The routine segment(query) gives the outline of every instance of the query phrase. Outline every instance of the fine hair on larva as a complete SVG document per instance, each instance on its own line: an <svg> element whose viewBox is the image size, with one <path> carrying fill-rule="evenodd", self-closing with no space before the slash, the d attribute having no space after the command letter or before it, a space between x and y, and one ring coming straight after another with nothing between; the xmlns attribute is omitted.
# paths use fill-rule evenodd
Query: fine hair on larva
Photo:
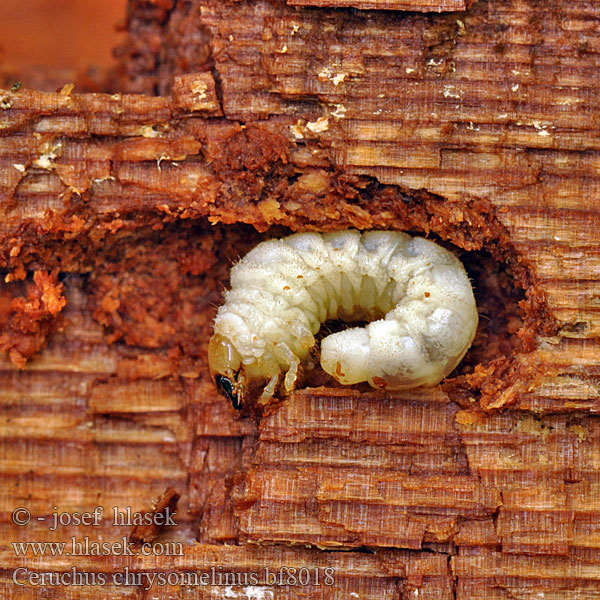
<svg viewBox="0 0 600 600"><path fill-rule="evenodd" d="M437 384L457 366L473 341L478 323L478 314L471 284L462 264L454 254L429 240L400 232L347 230L333 233L300 233L260 243L231 269L231 288L217 314L209 347L209 366L218 388L240 409L253 391L260 393L259 403L267 403L277 391L287 395L295 388L301 365L316 345L315 336L325 321L335 319L347 322L368 321L365 327L352 327L322 338L320 350L320 362L323 369L341 383L349 385L367 381L374 388L399 390Z"/></svg>

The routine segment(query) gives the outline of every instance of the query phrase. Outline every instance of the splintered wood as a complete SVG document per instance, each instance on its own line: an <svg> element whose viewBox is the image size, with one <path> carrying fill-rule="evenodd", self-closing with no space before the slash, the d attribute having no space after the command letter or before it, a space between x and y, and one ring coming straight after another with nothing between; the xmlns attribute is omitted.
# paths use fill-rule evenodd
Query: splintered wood
<svg viewBox="0 0 600 600"><path fill-rule="evenodd" d="M24 89L0 91L0 334L4 350L25 349L0 361L0 590L7 599L33 598L40 589L14 583L15 568L63 575L72 568L107 576L106 585L70 588L78 598L132 597L373 598L484 600L582 600L600 595L600 312L600 210L599 5L585 1L481 0L475 3L357 0L129 1L127 41L118 49L121 94L43 93ZM348 227L411 230L452 243L478 282L481 333L462 370L438 388L390 394L336 388L320 375L255 421L238 415L211 383L205 355L211 324L232 264L264 236L291 230L330 230ZM82 538L116 541L132 529L110 523L110 507L145 510L171 487L179 495L177 526L147 537L184 544L183 556L18 557L11 543ZM333 585L275 583L264 574L282 568L335 569ZM106 509L101 525L84 529L69 524L50 531L54 507L66 512ZM254 584L236 579L197 586L176 576L211 570L260 575ZM125 589L113 578L127 567L143 578ZM20 528L10 517L18 506L31 511L31 524ZM147 586L149 574L173 572L174 578L159 587ZM45 291L50 304L27 305ZM48 591L51 597L65 597L65 586ZM432 13L398 12L407 5Z"/></svg>

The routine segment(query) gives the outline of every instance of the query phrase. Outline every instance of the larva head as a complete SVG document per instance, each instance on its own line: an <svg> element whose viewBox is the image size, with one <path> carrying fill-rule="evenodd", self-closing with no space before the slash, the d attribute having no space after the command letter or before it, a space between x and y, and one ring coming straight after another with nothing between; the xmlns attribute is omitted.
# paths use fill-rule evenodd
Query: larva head
<svg viewBox="0 0 600 600"><path fill-rule="evenodd" d="M240 355L228 338L219 334L215 334L210 339L208 352L209 366L211 374L220 393L230 400L235 409L240 410L243 406L245 398L245 379Z"/></svg>

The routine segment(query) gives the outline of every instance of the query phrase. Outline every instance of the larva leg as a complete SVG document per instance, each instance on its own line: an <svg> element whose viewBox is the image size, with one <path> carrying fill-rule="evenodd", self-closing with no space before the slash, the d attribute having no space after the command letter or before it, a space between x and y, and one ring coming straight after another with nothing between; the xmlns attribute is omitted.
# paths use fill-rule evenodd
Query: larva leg
<svg viewBox="0 0 600 600"><path fill-rule="evenodd" d="M294 388L298 377L298 372L300 364L300 360L292 350L286 344L278 344L277 348L289 363L289 367L284 378L284 388L287 393L291 392Z"/></svg>
<svg viewBox="0 0 600 600"><path fill-rule="evenodd" d="M280 378L280 374L274 374L271 378L265 387L260 397L259 402L262 404L267 404L275 394Z"/></svg>

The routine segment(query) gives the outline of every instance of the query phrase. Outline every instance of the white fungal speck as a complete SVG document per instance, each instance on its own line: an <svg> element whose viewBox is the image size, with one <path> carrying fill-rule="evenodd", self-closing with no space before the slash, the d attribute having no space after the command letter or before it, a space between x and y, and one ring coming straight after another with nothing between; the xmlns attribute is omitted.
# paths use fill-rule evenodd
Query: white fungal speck
<svg viewBox="0 0 600 600"><path fill-rule="evenodd" d="M407 74L411 74L411 73L415 72L415 68L409 67L407 67L406 66L405 71Z"/></svg>
<svg viewBox="0 0 600 600"><path fill-rule="evenodd" d="M329 119L326 117L321 117L313 122L308 122L305 127L311 131L311 132L315 133L319 133L327 131L329 127Z"/></svg>
<svg viewBox="0 0 600 600"><path fill-rule="evenodd" d="M341 119L346 117L345 116L347 111L346 107L342 104L335 104L336 110L330 114L337 120Z"/></svg>
<svg viewBox="0 0 600 600"><path fill-rule="evenodd" d="M41 154L39 158L33 161L34 165L46 170L52 170L54 167L53 161L57 158L58 154L62 148L62 143L63 142L59 141L52 145L48 144L50 143L45 144Z"/></svg>
<svg viewBox="0 0 600 600"><path fill-rule="evenodd" d="M318 74L318 78L321 79L326 80L331 78L332 74L331 68L330 70L329 67L324 67Z"/></svg>
<svg viewBox="0 0 600 600"><path fill-rule="evenodd" d="M191 88L191 92L196 96L195 101L199 102L207 98L207 93L208 87L206 83L200 80L196 82Z"/></svg>
<svg viewBox="0 0 600 600"><path fill-rule="evenodd" d="M333 73L332 73L330 68L328 67L324 67L317 73L317 77L320 79L325 80L331 79Z"/></svg>
<svg viewBox="0 0 600 600"><path fill-rule="evenodd" d="M444 87L443 94L445 98L451 98L460 99L461 97L461 91L456 89L455 86L451 85L445 85Z"/></svg>
<svg viewBox="0 0 600 600"><path fill-rule="evenodd" d="M102 177L100 178L96 178L92 179L92 183L94 184L98 184L103 182L106 181L114 181L117 179L113 176L109 175L109 176Z"/></svg>
<svg viewBox="0 0 600 600"><path fill-rule="evenodd" d="M552 134L547 130L548 126L549 125L543 124L539 121L534 121L530 124L538 131L538 135L545 137L549 136Z"/></svg>
<svg viewBox="0 0 600 600"><path fill-rule="evenodd" d="M336 73L328 66L324 66L318 74L318 78L323 81L329 81L336 87L345 80L349 73L341 71Z"/></svg>
<svg viewBox="0 0 600 600"><path fill-rule="evenodd" d="M449 251L428 240L398 232L375 231L362 233L351 230L329 234L303 233L260 243L231 270L231 291L226 293L225 303L218 311L209 348L209 365L215 381L238 408L244 403L246 385L259 382L264 388L260 401L267 402L279 388L286 394L294 389L300 366L316 343L314 337L324 322L333 319L370 321L365 327L355 327L331 334L322 340L320 361L323 369L340 383L347 385L368 381L374 388L401 389L435 385L455 368L471 344L477 327L478 313L469 279L460 261Z"/></svg>
<svg viewBox="0 0 600 600"><path fill-rule="evenodd" d="M34 164L39 167L46 170L51 170L53 167L53 161L57 156L54 154L44 154L34 161Z"/></svg>
<svg viewBox="0 0 600 600"><path fill-rule="evenodd" d="M518 83L511 85L511 90L514 92L518 91L520 86Z"/></svg>
<svg viewBox="0 0 600 600"><path fill-rule="evenodd" d="M337 73L332 79L332 83L336 86L343 82L347 75L347 73Z"/></svg>
<svg viewBox="0 0 600 600"><path fill-rule="evenodd" d="M25 165L17 163L16 163L12 165L15 169L22 173L24 173L26 169Z"/></svg>
<svg viewBox="0 0 600 600"><path fill-rule="evenodd" d="M297 123L289 126L290 131L295 138L298 139L303 139L304 137L303 129L302 125L300 121L297 122Z"/></svg>

